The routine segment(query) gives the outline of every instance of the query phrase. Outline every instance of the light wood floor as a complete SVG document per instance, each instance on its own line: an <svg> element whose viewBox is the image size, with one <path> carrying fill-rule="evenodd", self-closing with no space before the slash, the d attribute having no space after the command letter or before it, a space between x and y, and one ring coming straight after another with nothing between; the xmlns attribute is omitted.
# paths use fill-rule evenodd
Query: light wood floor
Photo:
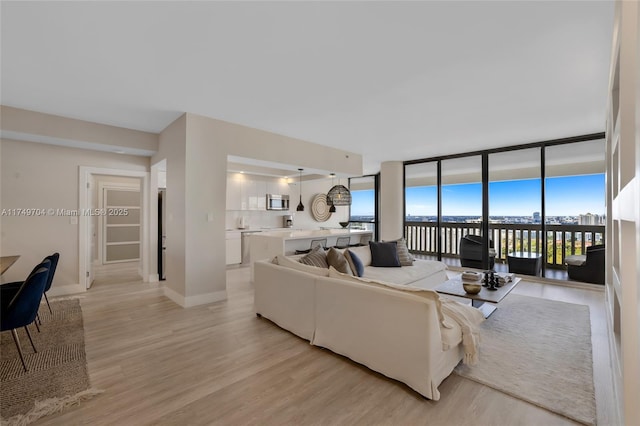
<svg viewBox="0 0 640 426"><path fill-rule="evenodd" d="M105 390L104 394L64 412L41 420L38 425L211 425L297 425L314 424L337 425L570 425L574 423L564 418L453 374L440 385L441 398L438 402L427 400L407 387L328 351L315 347L264 319L258 319L252 312L253 292L247 268L228 269L228 300L184 310L162 295L162 289L154 284L103 279L82 296L89 373L93 386ZM591 312L598 425L611 425L611 389L603 292L522 281L513 293L590 305Z"/></svg>

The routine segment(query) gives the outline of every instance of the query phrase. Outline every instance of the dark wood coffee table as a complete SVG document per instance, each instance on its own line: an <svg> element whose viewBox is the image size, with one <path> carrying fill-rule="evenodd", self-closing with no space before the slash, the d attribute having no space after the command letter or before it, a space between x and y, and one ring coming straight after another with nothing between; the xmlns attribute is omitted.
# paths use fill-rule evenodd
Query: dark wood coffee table
<svg viewBox="0 0 640 426"><path fill-rule="evenodd" d="M489 290L483 286L478 294L467 294L463 288L461 274L439 285L435 290L439 293L451 295L471 299L473 306L481 310L485 318L489 317L497 308L494 304L485 304L485 302L498 303L520 282L521 278L514 277L513 281L509 282L493 291Z"/></svg>

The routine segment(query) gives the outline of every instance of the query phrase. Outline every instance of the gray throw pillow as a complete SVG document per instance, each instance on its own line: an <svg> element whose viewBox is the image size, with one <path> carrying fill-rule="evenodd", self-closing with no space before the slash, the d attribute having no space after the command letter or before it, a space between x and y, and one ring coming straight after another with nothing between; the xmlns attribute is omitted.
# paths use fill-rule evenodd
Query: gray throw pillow
<svg viewBox="0 0 640 426"><path fill-rule="evenodd" d="M299 260L301 263L309 265L328 269L329 265L327 259L327 255L324 249L321 245L317 245L310 252Z"/></svg>
<svg viewBox="0 0 640 426"><path fill-rule="evenodd" d="M352 275L353 273L348 262L346 258L342 252L332 247L329 250L327 254L327 259L329 266L333 266L337 271L347 274Z"/></svg>
<svg viewBox="0 0 640 426"><path fill-rule="evenodd" d="M397 253L397 242L378 242L370 241L369 244L372 258L371 265L375 267L401 267Z"/></svg>
<svg viewBox="0 0 640 426"><path fill-rule="evenodd" d="M403 237L399 239L390 241L388 242L396 242L396 246L397 250L398 258L401 266L412 266L414 261L413 256L409 252L406 241Z"/></svg>

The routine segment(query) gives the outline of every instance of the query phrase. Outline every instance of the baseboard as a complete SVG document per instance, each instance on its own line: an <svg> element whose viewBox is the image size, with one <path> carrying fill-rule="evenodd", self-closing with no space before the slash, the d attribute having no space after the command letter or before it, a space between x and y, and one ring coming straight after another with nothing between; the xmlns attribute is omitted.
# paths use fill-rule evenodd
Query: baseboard
<svg viewBox="0 0 640 426"><path fill-rule="evenodd" d="M48 296L56 297L57 296L63 296L80 293L84 293L87 290L85 286L81 284L72 284L70 285L57 286L53 285L47 293Z"/></svg>
<svg viewBox="0 0 640 426"><path fill-rule="evenodd" d="M186 297L165 286L164 291L165 296L167 297L177 304L185 308L222 301L227 299L227 295L226 290Z"/></svg>
<svg viewBox="0 0 640 426"><path fill-rule="evenodd" d="M159 282L159 274L150 274L148 277L148 282L155 283L155 282Z"/></svg>

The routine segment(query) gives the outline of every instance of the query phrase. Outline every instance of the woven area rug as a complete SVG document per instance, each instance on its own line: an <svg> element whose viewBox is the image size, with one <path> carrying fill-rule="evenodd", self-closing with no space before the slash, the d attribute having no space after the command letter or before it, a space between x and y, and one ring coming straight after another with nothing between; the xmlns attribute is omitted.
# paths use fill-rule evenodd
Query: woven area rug
<svg viewBox="0 0 640 426"><path fill-rule="evenodd" d="M42 322L40 326L41 332L37 332L35 325L30 325L29 328L38 352L34 353L28 338L23 328L17 331L29 371L25 372L22 365L10 331L1 332L0 347L2 357L0 363L0 414L3 424L28 424L42 417L62 410L66 407L90 398L101 392L90 388L86 360L82 311L78 298L69 300L51 301L53 316L45 304L41 305L39 313Z"/></svg>
<svg viewBox="0 0 640 426"><path fill-rule="evenodd" d="M455 370L457 374L584 424L591 425L596 424L596 417L589 306L579 305L511 294L498 305L498 309L481 325L480 361L476 366L458 365Z"/></svg>

